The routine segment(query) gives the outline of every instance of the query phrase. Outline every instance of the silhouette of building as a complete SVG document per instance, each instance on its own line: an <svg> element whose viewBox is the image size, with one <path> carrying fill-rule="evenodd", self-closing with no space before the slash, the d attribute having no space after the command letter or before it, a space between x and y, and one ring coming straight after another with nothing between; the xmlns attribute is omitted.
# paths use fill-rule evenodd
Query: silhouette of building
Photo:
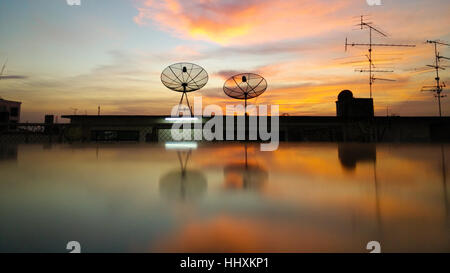
<svg viewBox="0 0 450 273"><path fill-rule="evenodd" d="M354 98L352 92L347 89L339 93L336 103L337 116L293 116L285 115L279 116L279 141L286 141L376 142L397 141L419 142L424 141L443 141L448 142L450 138L450 117L374 117L374 111L373 100L364 98ZM166 116L120 115L65 115L61 118L70 119L70 123L65 131L65 137L71 141L122 141L155 142L173 141L171 134L172 124L178 121L172 121ZM229 127L227 118L223 118L223 137L228 135L230 129L236 138L237 115ZM347 158L343 155L343 164L347 164L349 168L364 155L356 155L356 159ZM192 128L192 134L202 139L202 129ZM205 124L211 117L203 117L196 122ZM374 153L367 151L368 157L374 157Z"/></svg>
<svg viewBox="0 0 450 273"><path fill-rule="evenodd" d="M353 93L349 90L343 90L338 96L338 100L336 103L337 116L344 118L373 118L374 114L373 99L369 98L354 98Z"/></svg>
<svg viewBox="0 0 450 273"><path fill-rule="evenodd" d="M1 98L0 99L0 123L19 123L20 119L21 106L21 102L11 101L5 100Z"/></svg>

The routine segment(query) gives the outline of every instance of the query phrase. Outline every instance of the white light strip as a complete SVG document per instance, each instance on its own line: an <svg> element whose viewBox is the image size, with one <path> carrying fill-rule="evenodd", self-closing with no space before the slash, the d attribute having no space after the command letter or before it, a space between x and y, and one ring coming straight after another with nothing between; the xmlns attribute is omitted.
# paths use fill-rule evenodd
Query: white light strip
<svg viewBox="0 0 450 273"><path fill-rule="evenodd" d="M197 149L198 145L197 142L168 142L166 143L165 144L165 148L168 149Z"/></svg>
<svg viewBox="0 0 450 273"><path fill-rule="evenodd" d="M178 122L191 121L196 121L200 120L196 117L168 117L164 119L167 121L174 121Z"/></svg>

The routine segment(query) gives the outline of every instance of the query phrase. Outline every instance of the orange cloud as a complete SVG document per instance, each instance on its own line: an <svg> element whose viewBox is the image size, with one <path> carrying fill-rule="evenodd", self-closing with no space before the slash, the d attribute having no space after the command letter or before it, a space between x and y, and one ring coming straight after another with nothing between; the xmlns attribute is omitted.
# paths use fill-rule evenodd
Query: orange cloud
<svg viewBox="0 0 450 273"><path fill-rule="evenodd" d="M289 39L309 36L332 30L341 25L348 25L347 21L338 16L337 12L350 4L348 1L325 1L297 0L293 1L269 0L258 1L254 0L246 1L230 1L202 0L188 1L170 0L158 1L149 0L141 2L138 8L138 15L133 19L137 24L144 25L151 21L164 30L171 32L175 35L184 38L203 40L224 44L244 44L274 41L281 39ZM326 22L321 19L325 16L332 20Z"/></svg>

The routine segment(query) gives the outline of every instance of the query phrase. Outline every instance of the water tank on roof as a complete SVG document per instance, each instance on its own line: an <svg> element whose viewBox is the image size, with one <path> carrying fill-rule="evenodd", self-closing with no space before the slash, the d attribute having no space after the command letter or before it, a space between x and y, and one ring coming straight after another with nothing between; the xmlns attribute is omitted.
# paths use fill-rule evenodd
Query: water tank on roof
<svg viewBox="0 0 450 273"><path fill-rule="evenodd" d="M346 100L353 99L353 93L349 90L344 90L340 92L338 96L338 100L341 101Z"/></svg>

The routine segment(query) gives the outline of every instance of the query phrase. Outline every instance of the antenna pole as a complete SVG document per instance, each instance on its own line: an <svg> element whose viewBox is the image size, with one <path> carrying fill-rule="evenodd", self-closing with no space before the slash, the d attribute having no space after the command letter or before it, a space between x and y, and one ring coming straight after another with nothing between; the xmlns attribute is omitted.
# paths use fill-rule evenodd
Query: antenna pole
<svg viewBox="0 0 450 273"><path fill-rule="evenodd" d="M439 116L442 117L441 104L441 94L442 88L440 84L439 69L439 54L437 50L437 43L434 43L435 53L436 58L435 59L436 78L436 84L438 101L439 109Z"/></svg>
<svg viewBox="0 0 450 273"><path fill-rule="evenodd" d="M369 29L369 43L349 43L347 38L345 44L345 50L349 46L367 46L369 53L367 57L369 62L369 70L361 69L357 71L362 72L369 72L369 84L370 98L373 98L373 85L376 79L374 75L375 72L392 72L394 71L378 70L379 69L373 70L374 67L372 55L374 47L415 47L415 45L399 44L391 44L377 43L373 43L373 35L372 30L384 37L388 36L380 30L376 28L369 22L365 22L364 16L360 16L360 23L357 25L360 26L361 30L365 29Z"/></svg>
<svg viewBox="0 0 450 273"><path fill-rule="evenodd" d="M244 107L245 116L247 116L247 110L246 112L247 106L247 93L245 93L245 109Z"/></svg>
<svg viewBox="0 0 450 273"><path fill-rule="evenodd" d="M3 65L1 70L0 73L0 80L2 75L3 77L4 70L6 69L6 65L8 61L8 58Z"/></svg>
<svg viewBox="0 0 450 273"><path fill-rule="evenodd" d="M190 115L193 116L193 114L188 98L187 93L185 93L185 95L188 107L190 111Z"/></svg>
<svg viewBox="0 0 450 273"><path fill-rule="evenodd" d="M178 116L180 113L180 108L183 102L184 97L185 93L184 91L182 94L182 96L179 103L178 108Z"/></svg>
<svg viewBox="0 0 450 273"><path fill-rule="evenodd" d="M440 59L448 59L447 57L441 56L439 55L437 44L441 45L450 46L449 44L443 43L437 40L433 41L427 40L427 43L434 44L435 58L435 65L428 65L436 70L436 75L435 79L436 81L436 85L435 87L431 86L424 86L421 91L428 91L435 92L438 99L439 118L440 117L442 117L441 98L445 97L446 96L442 95L441 94L443 90L443 87L445 87L445 83L440 83L439 69L444 69L444 68L440 66ZM428 89L431 88L433 89Z"/></svg>
<svg viewBox="0 0 450 273"><path fill-rule="evenodd" d="M437 51L437 43L434 43L435 55L435 60L436 78L436 90L438 99L439 111L439 116L442 117L441 104L441 90L439 72L439 55Z"/></svg>
<svg viewBox="0 0 450 273"><path fill-rule="evenodd" d="M369 54L369 74L370 92L370 98L372 98L372 87L373 83L372 74L372 64L373 66L372 57L372 28L369 28L370 37ZM363 21L363 19L361 16L361 21Z"/></svg>
<svg viewBox="0 0 450 273"><path fill-rule="evenodd" d="M180 101L178 108L178 113L179 115L181 105L182 105L184 97L186 97L186 99L187 105L190 111L190 115L193 116L193 113L191 108L190 105L187 94L186 90L186 86L184 84L183 87L183 93L181 98Z"/></svg>

